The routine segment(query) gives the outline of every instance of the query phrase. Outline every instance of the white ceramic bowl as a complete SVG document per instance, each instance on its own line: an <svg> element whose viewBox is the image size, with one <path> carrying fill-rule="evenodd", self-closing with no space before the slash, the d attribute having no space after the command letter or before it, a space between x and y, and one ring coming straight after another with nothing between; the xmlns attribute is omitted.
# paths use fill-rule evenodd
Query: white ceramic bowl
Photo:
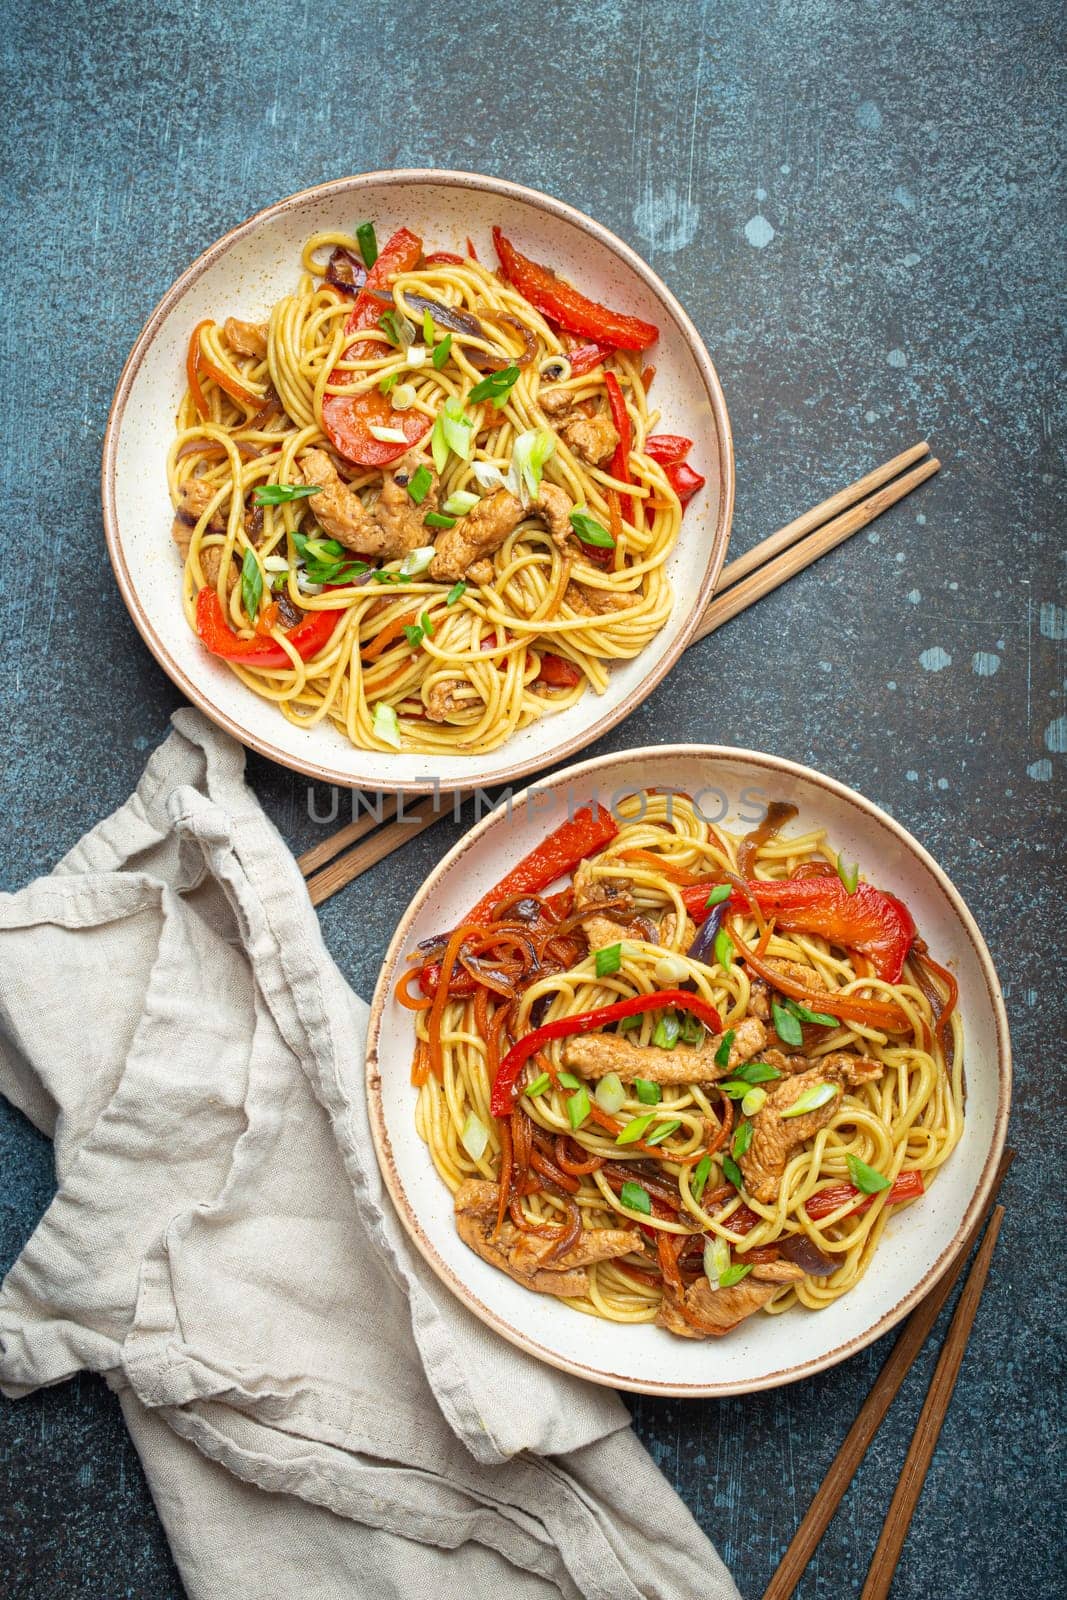
<svg viewBox="0 0 1067 1600"><path fill-rule="evenodd" d="M628 1390L688 1396L717 1396L777 1386L825 1369L866 1346L901 1319L944 1273L987 1200L1006 1134L1011 1076L1009 1036L1001 992L987 948L972 917L947 877L909 834L873 803L811 769L756 752L697 746L662 746L581 763L523 792L509 815L502 807L475 826L443 860L410 904L390 945L373 1001L367 1059L368 1094L378 1159L400 1217L427 1262L466 1305L503 1336L553 1365L604 1384ZM698 796L708 818L751 827L770 798L793 801L801 815L790 831L817 826L876 883L903 898L936 959L949 966L958 978L965 1034L966 1120L963 1138L923 1199L889 1221L871 1269L854 1289L822 1313L797 1308L776 1317L754 1316L722 1340L682 1340L652 1325L620 1326L579 1314L558 1301L526 1291L466 1248L455 1231L451 1199L414 1127L411 1015L392 998L396 980L416 942L456 925L472 904L568 813L568 807L595 796L605 805L637 789L670 785Z"/></svg>
<svg viewBox="0 0 1067 1600"><path fill-rule="evenodd" d="M102 470L103 509L108 548L123 597L146 644L175 683L221 727L270 758L321 780L374 789L426 792L436 779L443 790L512 781L582 749L632 711L657 685L687 644L713 592L728 542L733 500L732 444L725 404L715 369L693 325L670 292L634 251L597 223L556 199L502 180L463 173L404 170L341 179L287 198L234 229L198 258L163 297L132 349L116 390L106 434ZM667 564L675 603L665 627L635 660L614 665L607 691L521 730L491 756L426 756L356 749L326 721L308 730L293 726L203 649L187 626L180 602L180 565L171 539L165 460L184 383L184 359L191 329L201 318L235 315L257 320L296 283L301 249L309 234L326 228L350 230L363 217L373 217L381 239L403 223L422 235L429 249L462 249L469 234L485 261L494 261L489 229L499 223L524 251L556 268L597 299L658 323L654 400L663 414L662 430L688 435L696 442L690 459L708 485L688 506L680 539Z"/></svg>

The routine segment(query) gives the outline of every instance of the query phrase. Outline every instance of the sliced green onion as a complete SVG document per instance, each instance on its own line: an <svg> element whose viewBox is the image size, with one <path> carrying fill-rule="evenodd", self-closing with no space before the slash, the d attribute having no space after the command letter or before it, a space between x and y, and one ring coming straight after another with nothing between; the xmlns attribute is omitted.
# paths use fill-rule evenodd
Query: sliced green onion
<svg viewBox="0 0 1067 1600"><path fill-rule="evenodd" d="M623 1207L632 1211L645 1215L651 1215L652 1209L651 1199L647 1190L641 1185L632 1181L627 1181L622 1186L619 1198Z"/></svg>
<svg viewBox="0 0 1067 1600"><path fill-rule="evenodd" d="M305 560L309 557L315 560L326 562L336 560L344 555L343 547L338 542L331 539L304 536L299 533L294 533L293 538L299 553Z"/></svg>
<svg viewBox="0 0 1067 1600"><path fill-rule="evenodd" d="M543 1095L552 1083L548 1072L543 1072L527 1085L524 1092L526 1096L535 1097Z"/></svg>
<svg viewBox="0 0 1067 1600"><path fill-rule="evenodd" d="M568 1117L572 1130L576 1131L590 1114L590 1098L586 1088L583 1086L567 1098L566 1106Z"/></svg>
<svg viewBox="0 0 1067 1600"><path fill-rule="evenodd" d="M811 1010L806 1006L791 999L786 999L785 1004L788 1011L795 1017L802 1021L822 1026L840 1027L840 1019L830 1015Z"/></svg>
<svg viewBox="0 0 1067 1600"><path fill-rule="evenodd" d="M408 319L395 310L390 310L378 318L378 326L385 334L391 344L404 350L408 349L414 341L414 329Z"/></svg>
<svg viewBox="0 0 1067 1600"><path fill-rule="evenodd" d="M851 895L855 893L858 887L859 871L857 863L846 864L839 854L836 863L837 873L847 892Z"/></svg>
<svg viewBox="0 0 1067 1600"><path fill-rule="evenodd" d="M652 1043L660 1048L667 1049L673 1049L677 1046L680 1030L680 1023L677 1014L671 1010L661 1013L652 1035Z"/></svg>
<svg viewBox="0 0 1067 1600"><path fill-rule="evenodd" d="M705 1030L703 1023L687 1011L682 1021L679 1035L680 1041L693 1046L699 1046L703 1041Z"/></svg>
<svg viewBox="0 0 1067 1600"><path fill-rule="evenodd" d="M257 616L263 591L263 575L255 552L251 549L246 549L243 560L241 579L242 603L247 616L254 622Z"/></svg>
<svg viewBox="0 0 1067 1600"><path fill-rule="evenodd" d="M631 1118L616 1138L615 1143L620 1146L628 1145L641 1139L655 1117L656 1112L648 1112Z"/></svg>
<svg viewBox="0 0 1067 1600"><path fill-rule="evenodd" d="M427 346L432 346L434 340L435 328L433 318L429 308L423 310L422 323L422 331L424 340Z"/></svg>
<svg viewBox="0 0 1067 1600"><path fill-rule="evenodd" d="M491 373L475 385L470 392L469 398L476 403L486 400L491 400L496 408L500 409L505 403L510 392L520 375L520 368L516 365L510 365Z"/></svg>
<svg viewBox="0 0 1067 1600"><path fill-rule="evenodd" d="M639 1102L649 1105L656 1105L662 1100L662 1093L660 1085L652 1081L637 1077L634 1081L634 1089Z"/></svg>
<svg viewBox="0 0 1067 1600"><path fill-rule="evenodd" d="M381 569L377 569L371 573L371 581L385 585L390 585L404 582L403 577L397 572L392 572Z"/></svg>
<svg viewBox="0 0 1067 1600"><path fill-rule="evenodd" d="M689 968L687 963L678 957L673 955L659 958L654 966L653 975L657 983L666 988L676 988L689 977Z"/></svg>
<svg viewBox="0 0 1067 1600"><path fill-rule="evenodd" d="M749 1089L740 1102L742 1113L750 1118L758 1113L764 1105L768 1097L766 1090L758 1086Z"/></svg>
<svg viewBox="0 0 1067 1600"><path fill-rule="evenodd" d="M468 1114L461 1135L461 1142L470 1157L476 1162L481 1159L489 1142L489 1130L472 1109Z"/></svg>
<svg viewBox="0 0 1067 1600"><path fill-rule="evenodd" d="M581 1080L572 1074L564 1072L557 1075L559 1084L564 1087L576 1090L581 1086Z"/></svg>
<svg viewBox="0 0 1067 1600"><path fill-rule="evenodd" d="M357 227L355 236L365 265L368 269L373 267L378 257L378 247L373 222L367 221L362 223Z"/></svg>
<svg viewBox="0 0 1067 1600"><path fill-rule="evenodd" d="M404 557L399 570L400 574L405 577L415 577L427 570L433 558L435 552L432 544L412 550Z"/></svg>
<svg viewBox="0 0 1067 1600"><path fill-rule="evenodd" d="M418 369L425 365L427 358L427 351L425 345L419 344L412 344L405 350L404 363L407 368Z"/></svg>
<svg viewBox="0 0 1067 1600"><path fill-rule="evenodd" d="M749 1085L754 1085L779 1080L782 1075L780 1071L767 1063L759 1061L751 1061L732 1069L733 1078Z"/></svg>
<svg viewBox="0 0 1067 1600"><path fill-rule="evenodd" d="M395 370L382 376L379 381L378 386L379 391L383 394L388 395L397 384L400 376L399 370Z"/></svg>
<svg viewBox="0 0 1067 1600"><path fill-rule="evenodd" d="M413 650L418 648L422 642L424 637L424 629L419 625L406 625L403 629L403 631L408 643Z"/></svg>
<svg viewBox="0 0 1067 1600"><path fill-rule="evenodd" d="M505 477L496 463L485 461L473 461L471 466L472 473L482 489L493 490L508 487Z"/></svg>
<svg viewBox="0 0 1067 1600"><path fill-rule="evenodd" d="M736 1029L729 1029L722 1036L714 1057L715 1065L728 1067L730 1051L736 1034Z"/></svg>
<svg viewBox="0 0 1067 1600"><path fill-rule="evenodd" d="M729 898L731 893L731 886L728 884L721 884L715 886L709 894L705 903L706 908L710 908L723 902Z"/></svg>
<svg viewBox="0 0 1067 1600"><path fill-rule="evenodd" d="M619 1019L617 1026L617 1031L621 1033L640 1028L643 1020L642 1016L636 1014Z"/></svg>
<svg viewBox="0 0 1067 1600"><path fill-rule="evenodd" d="M728 1267L719 1280L720 1289L732 1287L754 1270L751 1265L735 1263Z"/></svg>
<svg viewBox="0 0 1067 1600"><path fill-rule="evenodd" d="M890 1179L883 1175L853 1154L845 1156L852 1183L865 1194L875 1194L890 1187Z"/></svg>
<svg viewBox="0 0 1067 1600"><path fill-rule="evenodd" d="M730 1155L722 1156L722 1164L724 1176L739 1191L742 1187L743 1181L740 1169Z"/></svg>
<svg viewBox="0 0 1067 1600"><path fill-rule="evenodd" d="M419 622L426 637L433 637L435 630L431 619L427 611L423 611L419 618Z"/></svg>
<svg viewBox="0 0 1067 1600"><path fill-rule="evenodd" d="M748 1091L749 1085L742 1079L726 1079L718 1082L717 1087L732 1100L741 1100Z"/></svg>
<svg viewBox="0 0 1067 1600"><path fill-rule="evenodd" d="M449 457L449 446L444 435L442 414L438 413L433 426L430 437L431 454L437 473L442 473Z"/></svg>
<svg viewBox="0 0 1067 1600"><path fill-rule="evenodd" d="M678 1129L681 1125L680 1120L672 1120L660 1124L655 1129L644 1141L647 1145L656 1145L661 1143Z"/></svg>
<svg viewBox="0 0 1067 1600"><path fill-rule="evenodd" d="M452 606L460 599L465 592L467 586L465 581L461 580L453 586L448 595L446 601L446 606Z"/></svg>
<svg viewBox="0 0 1067 1600"><path fill-rule="evenodd" d="M454 527L457 519L431 510L425 514L423 520L426 525L438 528L447 529Z"/></svg>
<svg viewBox="0 0 1067 1600"><path fill-rule="evenodd" d="M466 461L470 459L473 450L474 428L473 419L466 416L462 401L456 397L450 397L445 402L438 416L444 439L450 450Z"/></svg>
<svg viewBox="0 0 1067 1600"><path fill-rule="evenodd" d="M448 360L452 344L452 335L449 331L444 337L434 348L431 359L435 369L439 371L444 367Z"/></svg>
<svg viewBox="0 0 1067 1600"><path fill-rule="evenodd" d="M379 702L375 707L373 715L373 731L376 737L397 749L401 748L401 737L397 715L393 706L385 702Z"/></svg>
<svg viewBox="0 0 1067 1600"><path fill-rule="evenodd" d="M445 512L454 516L461 516L466 514L480 503L480 497L467 490L458 490L449 495L442 508Z"/></svg>
<svg viewBox="0 0 1067 1600"><path fill-rule="evenodd" d="M838 1093L837 1086L831 1083L822 1082L813 1085L803 1091L794 1103L779 1113L783 1119L794 1118L819 1109L835 1098Z"/></svg>
<svg viewBox="0 0 1067 1600"><path fill-rule="evenodd" d="M696 1167L690 1180L690 1192L694 1200L699 1203L704 1191L712 1169L712 1158L708 1155L704 1155Z"/></svg>
<svg viewBox="0 0 1067 1600"><path fill-rule="evenodd" d="M513 447L512 470L519 492L524 504L539 493L544 465L554 452L556 445L556 434L543 430L527 430L518 436Z"/></svg>
<svg viewBox="0 0 1067 1600"><path fill-rule="evenodd" d="M409 496L415 504L421 504L430 490L433 480L432 474L425 464L420 464L412 475L407 486L407 491Z"/></svg>
<svg viewBox="0 0 1067 1600"><path fill-rule="evenodd" d="M599 547L615 549L615 541L609 532L585 510L577 508L570 513L571 525L581 541L587 544Z"/></svg>
<svg viewBox="0 0 1067 1600"><path fill-rule="evenodd" d="M734 957L734 946L729 934L721 927L716 934L713 947L714 959L722 968L724 972L728 971Z"/></svg>
<svg viewBox="0 0 1067 1600"><path fill-rule="evenodd" d="M405 444L407 440L405 433L398 428L369 423L368 430L372 437L382 443L392 443Z"/></svg>
<svg viewBox="0 0 1067 1600"><path fill-rule="evenodd" d="M731 1142L731 1152L735 1160L740 1160L750 1147L753 1134L753 1127L751 1121L743 1121L736 1131Z"/></svg>
<svg viewBox="0 0 1067 1600"><path fill-rule="evenodd" d="M613 1114L621 1108L626 1098L626 1091L617 1073L609 1072L598 1082L594 1095L597 1104L606 1112Z"/></svg>
<svg viewBox="0 0 1067 1600"><path fill-rule="evenodd" d="M396 386L393 392L391 403L394 410L402 412L408 410L415 404L417 397L417 391L414 385L409 383L404 383Z"/></svg>
<svg viewBox="0 0 1067 1600"><path fill-rule="evenodd" d="M596 976L600 978L607 977L619 971L622 960L622 942L596 950L595 963Z"/></svg>
<svg viewBox="0 0 1067 1600"><path fill-rule="evenodd" d="M709 1283L714 1290L720 1287L722 1277L729 1269L731 1261L730 1243L725 1239L717 1236L712 1240L708 1240L704 1247L703 1260L704 1271Z"/></svg>
<svg viewBox="0 0 1067 1600"><path fill-rule="evenodd" d="M772 1016L775 1029L780 1039L785 1043L792 1046L800 1046L803 1042L803 1035L801 1025L797 1018L783 1006L776 1002L772 1002Z"/></svg>
<svg viewBox="0 0 1067 1600"><path fill-rule="evenodd" d="M277 483L258 486L253 492L253 503L258 506L285 504L321 492L323 486L306 484L298 485Z"/></svg>

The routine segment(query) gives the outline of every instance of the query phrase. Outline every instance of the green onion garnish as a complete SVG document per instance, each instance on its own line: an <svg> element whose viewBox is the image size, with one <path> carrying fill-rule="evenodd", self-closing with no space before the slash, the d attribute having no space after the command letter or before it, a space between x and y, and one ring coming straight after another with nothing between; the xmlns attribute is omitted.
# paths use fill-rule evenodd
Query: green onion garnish
<svg viewBox="0 0 1067 1600"><path fill-rule="evenodd" d="M398 573L403 577L415 577L427 570L435 554L434 547L430 545L421 547L409 552L403 559Z"/></svg>
<svg viewBox="0 0 1067 1600"><path fill-rule="evenodd" d="M465 592L467 587L466 582L461 580L455 584L448 594L446 601L446 606L451 606L457 602Z"/></svg>
<svg viewBox="0 0 1067 1600"><path fill-rule="evenodd" d="M754 1085L778 1080L782 1075L780 1071L767 1063L759 1061L751 1061L732 1069L732 1077L749 1085Z"/></svg>
<svg viewBox="0 0 1067 1600"><path fill-rule="evenodd" d="M387 339L394 347L404 348L411 343L411 338L404 339L405 332L410 333L410 324L395 310L391 310L382 314L378 319L378 326L385 334Z"/></svg>
<svg viewBox="0 0 1067 1600"><path fill-rule="evenodd" d="M642 1185L632 1181L627 1181L622 1186L619 1198L623 1207L632 1211L645 1215L651 1215L652 1211L651 1197Z"/></svg>
<svg viewBox="0 0 1067 1600"><path fill-rule="evenodd" d="M637 1077L634 1081L634 1088L638 1101L648 1105L655 1105L661 1101L662 1092L660 1087L657 1083Z"/></svg>
<svg viewBox="0 0 1067 1600"><path fill-rule="evenodd" d="M457 519L435 511L425 513L423 520L426 525L438 528L447 529L454 527Z"/></svg>
<svg viewBox="0 0 1067 1600"><path fill-rule="evenodd" d="M609 1072L597 1084L594 1095L597 1104L606 1112L613 1114L621 1108L626 1098L626 1091L617 1073Z"/></svg>
<svg viewBox="0 0 1067 1600"><path fill-rule="evenodd" d="M527 1085L524 1092L526 1096L535 1097L543 1095L552 1083L548 1072L543 1072Z"/></svg>
<svg viewBox="0 0 1067 1600"><path fill-rule="evenodd" d="M750 1086L741 1079L727 1079L719 1081L716 1086L731 1099L738 1100L743 1098Z"/></svg>
<svg viewBox="0 0 1067 1600"><path fill-rule="evenodd" d="M568 1117L572 1130L576 1131L590 1114L590 1099L587 1089L583 1086L567 1098L566 1106Z"/></svg>
<svg viewBox="0 0 1067 1600"><path fill-rule="evenodd" d="M461 1141L469 1156L476 1162L482 1157L489 1142L489 1131L472 1109L468 1114L461 1135Z"/></svg>
<svg viewBox="0 0 1067 1600"><path fill-rule="evenodd" d="M688 1045L699 1046L703 1041L705 1030L703 1024L688 1011L682 1019L679 1036L680 1040Z"/></svg>
<svg viewBox="0 0 1067 1600"><path fill-rule="evenodd" d="M480 497L466 490L458 490L451 493L444 503L442 509L448 514L456 516L466 515L479 504Z"/></svg>
<svg viewBox="0 0 1067 1600"><path fill-rule="evenodd" d="M448 360L452 344L452 333L447 333L434 349L431 358L433 367L439 371L444 367Z"/></svg>
<svg viewBox="0 0 1067 1600"><path fill-rule="evenodd" d="M425 464L420 464L411 477L407 486L408 495L415 504L421 504L430 490L433 480L432 474Z"/></svg>
<svg viewBox="0 0 1067 1600"><path fill-rule="evenodd" d="M643 1141L649 1145L656 1145L661 1143L678 1129L681 1125L680 1120L672 1120L661 1124Z"/></svg>
<svg viewBox="0 0 1067 1600"><path fill-rule="evenodd" d="M360 224L356 229L355 236L365 265L368 269L373 267L378 257L378 249L375 230L372 222L367 221Z"/></svg>
<svg viewBox="0 0 1067 1600"><path fill-rule="evenodd" d="M785 1043L792 1046L800 1046L803 1042L803 1035L800 1023L796 1017L783 1006L776 1002L772 1002L772 1016L775 1029L780 1039Z"/></svg>
<svg viewBox="0 0 1067 1600"><path fill-rule="evenodd" d="M640 1028L643 1020L641 1015L636 1014L619 1019L617 1026L617 1032L622 1033L635 1029Z"/></svg>
<svg viewBox="0 0 1067 1600"><path fill-rule="evenodd" d="M886 1177L854 1155L850 1154L845 1157L852 1183L865 1194L875 1194L890 1187L890 1179Z"/></svg>
<svg viewBox="0 0 1067 1600"><path fill-rule="evenodd" d="M734 1286L753 1270L752 1266L734 1263L723 1272L719 1279L719 1288L727 1288Z"/></svg>
<svg viewBox="0 0 1067 1600"><path fill-rule="evenodd" d="M731 1145L731 1152L735 1160L739 1161L747 1151L751 1143L753 1132L752 1122L745 1121L740 1124L733 1137Z"/></svg>
<svg viewBox="0 0 1067 1600"><path fill-rule="evenodd" d="M722 1157L722 1164L724 1176L739 1191L742 1187L743 1181L740 1169L731 1156L727 1155Z"/></svg>
<svg viewBox="0 0 1067 1600"><path fill-rule="evenodd" d="M665 1011L660 1015L652 1035L652 1043L660 1048L671 1050L675 1048L678 1042L680 1031L680 1024L677 1014L672 1011Z"/></svg>
<svg viewBox="0 0 1067 1600"><path fill-rule="evenodd" d="M423 610L419 618L420 624L426 637L433 637L434 633L434 627L428 612Z"/></svg>
<svg viewBox="0 0 1067 1600"><path fill-rule="evenodd" d="M838 1092L837 1086L831 1083L822 1082L813 1085L803 1091L795 1102L787 1108L781 1111L780 1115L783 1119L794 1118L819 1109L835 1098Z"/></svg>
<svg viewBox="0 0 1067 1600"><path fill-rule="evenodd" d="M596 976L600 978L607 977L619 971L622 959L622 942L596 950L595 963Z"/></svg>
<svg viewBox="0 0 1067 1600"><path fill-rule="evenodd" d="M715 886L711 891L705 903L706 907L710 908L723 902L729 898L731 893L731 886L728 884L721 884Z"/></svg>
<svg viewBox="0 0 1067 1600"><path fill-rule="evenodd" d="M424 629L419 625L406 625L403 630L406 639L408 643L413 650L418 648L424 637Z"/></svg>
<svg viewBox="0 0 1067 1600"><path fill-rule="evenodd" d="M798 1002L791 999L786 999L785 1004L786 1008L794 1017L806 1022L823 1026L840 1027L840 1019L828 1014L817 1012Z"/></svg>
<svg viewBox="0 0 1067 1600"><path fill-rule="evenodd" d="M576 508L570 514L571 525L581 541L587 544L604 548L615 549L615 541L607 530L586 511Z"/></svg>
<svg viewBox="0 0 1067 1600"><path fill-rule="evenodd" d="M373 731L376 737L397 749L401 748L401 737L397 715L393 706L385 702L379 702L375 707L373 715Z"/></svg>
<svg viewBox="0 0 1067 1600"><path fill-rule="evenodd" d="M705 1245L703 1253L703 1263L705 1274L712 1289L719 1289L724 1274L728 1272L731 1262L731 1253L729 1241L717 1235L714 1239L709 1239Z"/></svg>
<svg viewBox="0 0 1067 1600"><path fill-rule="evenodd" d="M581 1080L572 1074L564 1072L557 1075L559 1084L564 1087L576 1090L581 1087Z"/></svg>
<svg viewBox="0 0 1067 1600"><path fill-rule="evenodd" d="M736 1029L729 1029L723 1034L714 1056L715 1065L728 1067L730 1051L736 1033Z"/></svg>
<svg viewBox="0 0 1067 1600"><path fill-rule="evenodd" d="M696 1167L690 1182L690 1192L694 1200L699 1203L707 1184L712 1168L712 1158L708 1155L704 1155Z"/></svg>
<svg viewBox="0 0 1067 1600"><path fill-rule="evenodd" d="M734 946L729 934L721 927L716 934L713 947L714 960L721 966L724 972L728 970L732 962L734 954Z"/></svg>
<svg viewBox="0 0 1067 1600"><path fill-rule="evenodd" d="M546 430L527 430L518 436L513 447L512 463L515 476L531 497L537 496L540 490L544 465L554 452L556 445L556 435Z"/></svg>
<svg viewBox="0 0 1067 1600"><path fill-rule="evenodd" d="M765 1089L757 1086L749 1089L741 1101L741 1109L743 1114L748 1117L754 1116L762 1109L768 1097Z"/></svg>
<svg viewBox="0 0 1067 1600"><path fill-rule="evenodd" d="M284 504L321 492L322 485L297 485L277 483L259 486L253 492L253 504L260 506Z"/></svg>
<svg viewBox="0 0 1067 1600"><path fill-rule="evenodd" d="M490 374L475 385L470 392L470 398L473 403L490 399L498 410L504 405L510 392L520 375L520 368L515 365L510 365Z"/></svg>
<svg viewBox="0 0 1067 1600"><path fill-rule="evenodd" d="M382 376L378 384L379 391L383 394L387 395L391 392L398 382L400 377L400 373L397 369Z"/></svg>
<svg viewBox="0 0 1067 1600"><path fill-rule="evenodd" d="M846 864L838 854L836 865L838 875L847 892L851 895L855 893L858 886L859 872L858 863Z"/></svg>
<svg viewBox="0 0 1067 1600"><path fill-rule="evenodd" d="M434 338L435 329L433 318L429 308L423 310L422 323L422 329L424 342L428 346L432 346Z"/></svg>
<svg viewBox="0 0 1067 1600"><path fill-rule="evenodd" d="M615 1139L617 1145L624 1146L641 1139L655 1117L656 1112L648 1112L631 1118Z"/></svg>
<svg viewBox="0 0 1067 1600"><path fill-rule="evenodd" d="M254 622L257 616L263 590L263 575L256 554L252 549L247 549L243 558L241 579L242 603L247 616Z"/></svg>

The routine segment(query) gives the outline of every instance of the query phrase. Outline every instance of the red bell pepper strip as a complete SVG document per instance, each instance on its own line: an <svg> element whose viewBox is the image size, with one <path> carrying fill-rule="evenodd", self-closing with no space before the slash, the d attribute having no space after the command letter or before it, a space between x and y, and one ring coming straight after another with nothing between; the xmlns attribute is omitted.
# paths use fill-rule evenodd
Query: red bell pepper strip
<svg viewBox="0 0 1067 1600"><path fill-rule="evenodd" d="M618 832L618 825L606 809L597 804L594 809L583 807L532 850L471 910L466 919L467 923L483 923L491 919L493 908L501 902L523 893L538 893L557 878L570 872L587 856L603 848Z"/></svg>
<svg viewBox="0 0 1067 1600"><path fill-rule="evenodd" d="M663 465L684 461L692 447L692 441L684 436L664 434L650 436L645 439L645 453L652 459Z"/></svg>
<svg viewBox="0 0 1067 1600"><path fill-rule="evenodd" d="M618 442L611 463L611 475L621 482L629 484L632 480L629 468L629 457L632 444L632 428L619 381L613 372L606 372L604 379L613 425L618 435ZM632 522L634 515L634 502L632 497L626 497L629 502L629 515Z"/></svg>
<svg viewBox="0 0 1067 1600"><path fill-rule="evenodd" d="M849 1183L840 1183L818 1191L805 1202L805 1208L810 1220L819 1220L834 1211L854 1197L859 1201L844 1215L849 1216L865 1212L880 1195L865 1195L855 1186ZM886 1196L886 1204L896 1204L917 1199L925 1193L924 1181L920 1170L903 1170L890 1187Z"/></svg>
<svg viewBox="0 0 1067 1600"><path fill-rule="evenodd" d="M664 465L664 473L683 507L704 486L706 479L685 462L675 462Z"/></svg>
<svg viewBox="0 0 1067 1600"><path fill-rule="evenodd" d="M207 585L198 592L196 603L196 631L202 643L209 652L224 659L236 660L247 667L284 668L291 665L290 658L283 648L272 639L240 637L229 626L216 590ZM286 634L287 641L305 662L315 656L329 640L343 613L339 609L310 612Z"/></svg>
<svg viewBox="0 0 1067 1600"><path fill-rule="evenodd" d="M565 352L565 357L571 367L571 376L581 376L602 364L614 354L614 347L593 342L575 346Z"/></svg>
<svg viewBox="0 0 1067 1600"><path fill-rule="evenodd" d="M493 227L493 239L504 276L534 307L566 330L623 349L642 350L658 338L658 327L639 318L616 312L588 298L549 269L529 259L518 251L503 234L499 227Z"/></svg>
<svg viewBox="0 0 1067 1600"><path fill-rule="evenodd" d="M748 881L748 890L763 911L776 919L776 926L787 931L817 934L842 947L857 950L870 958L879 977L889 983L898 983L917 931L913 919L901 901L869 884L861 883L851 895L838 877L799 877L779 882ZM736 893L730 899L734 907L744 904Z"/></svg>
<svg viewBox="0 0 1067 1600"><path fill-rule="evenodd" d="M429 266L437 264L464 264L465 258L455 253L444 251L438 251L424 257L424 265Z"/></svg>
<svg viewBox="0 0 1067 1600"><path fill-rule="evenodd" d="M326 395L323 402L323 420L326 433L339 453L348 460L363 466L381 467L399 458L424 437L433 422L414 409L396 413L388 398L377 387L356 395ZM370 270L345 325L346 334L351 335L376 327L384 307L377 297L396 275L414 269L422 254L422 240L403 227L392 236ZM379 341L353 339L343 351L344 359L351 362L381 351ZM373 425L400 429L406 438L402 444L379 441L368 430ZM335 368L328 381L339 384L350 381L351 374Z"/></svg>
<svg viewBox="0 0 1067 1600"><path fill-rule="evenodd" d="M492 1087L490 1109L497 1118L509 1115L515 1101L518 1078L530 1057L547 1042L575 1034L595 1031L616 1020L646 1012L669 1008L684 1009L696 1016L715 1034L722 1034L722 1022L716 1010L699 996L689 991L673 989L651 994L640 994L595 1010L557 1019L540 1027L516 1042L502 1060Z"/></svg>
<svg viewBox="0 0 1067 1600"><path fill-rule="evenodd" d="M552 687L569 688L576 686L581 680L582 675L580 669L571 661L550 652L545 652L541 657L540 671L535 681Z"/></svg>

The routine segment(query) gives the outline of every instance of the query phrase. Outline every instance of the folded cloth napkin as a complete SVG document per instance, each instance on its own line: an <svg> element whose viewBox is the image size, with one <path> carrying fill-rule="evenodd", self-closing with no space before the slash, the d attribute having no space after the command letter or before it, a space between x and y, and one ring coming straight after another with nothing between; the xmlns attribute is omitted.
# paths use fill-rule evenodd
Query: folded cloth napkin
<svg viewBox="0 0 1067 1600"><path fill-rule="evenodd" d="M0 1089L54 1140L58 1193L0 1290L0 1387L11 1398L91 1369L116 1390L190 1597L229 1600L258 1593L309 1600L458 1593L468 1600L565 1595L570 1600L724 1600L738 1593L714 1550L633 1435L618 1397L539 1364L489 1332L449 1295L413 1252L384 1194L370 1141L361 1056L368 1012L330 959L294 860L243 781L243 751L195 712L182 710L128 803L84 837L49 876L0 901Z"/></svg>

